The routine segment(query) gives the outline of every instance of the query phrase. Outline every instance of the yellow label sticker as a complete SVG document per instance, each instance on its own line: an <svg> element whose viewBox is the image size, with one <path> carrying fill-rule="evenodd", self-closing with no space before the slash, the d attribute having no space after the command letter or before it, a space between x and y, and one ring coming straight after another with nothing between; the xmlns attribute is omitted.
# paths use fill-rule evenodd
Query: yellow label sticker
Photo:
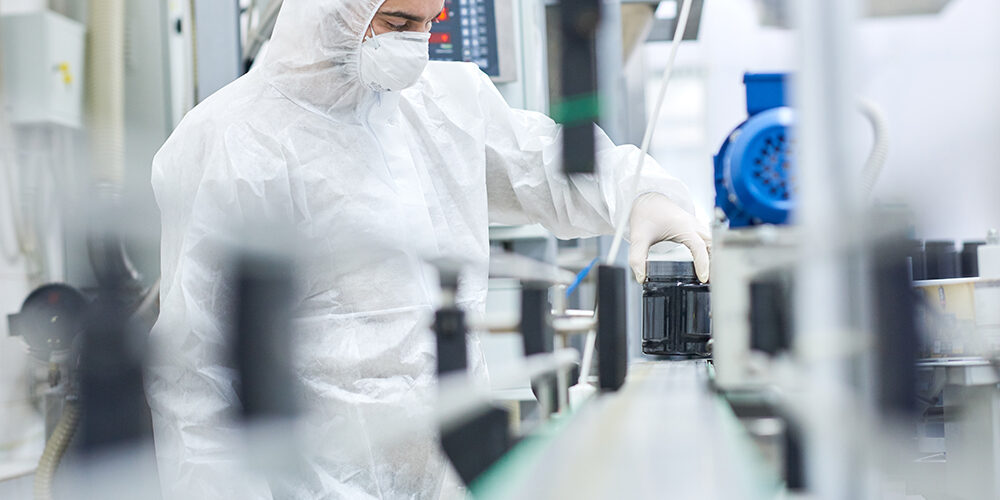
<svg viewBox="0 0 1000 500"><path fill-rule="evenodd" d="M63 62L56 66L62 77L64 84L68 85L73 82L73 77L72 73L70 69L69 63Z"/></svg>

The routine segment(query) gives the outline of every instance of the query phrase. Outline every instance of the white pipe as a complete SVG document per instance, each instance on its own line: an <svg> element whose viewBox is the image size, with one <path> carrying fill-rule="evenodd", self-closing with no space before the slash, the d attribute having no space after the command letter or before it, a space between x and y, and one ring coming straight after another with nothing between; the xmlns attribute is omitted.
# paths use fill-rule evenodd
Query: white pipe
<svg viewBox="0 0 1000 500"><path fill-rule="evenodd" d="M496 250L491 250L489 265L489 277L514 278L527 281L536 281L550 283L558 285L570 285L576 278L576 274L552 264L511 252Z"/></svg>
<svg viewBox="0 0 1000 500"><path fill-rule="evenodd" d="M273 32L283 1L281 0L273 0L264 8L262 13L257 16L257 20L249 31L244 51L244 63L250 62L256 59L263 46L270 38Z"/></svg>
<svg viewBox="0 0 1000 500"><path fill-rule="evenodd" d="M640 151L637 158L634 177L629 196L626 200L633 201L639 186L642 167L644 163L654 134L667 89L670 81L678 50L688 23L692 0L684 0L679 16L667 63L663 75L654 111L649 118ZM610 265L614 263L623 238L631 207L620 212L616 226L616 230L612 244L604 261Z"/></svg>
<svg viewBox="0 0 1000 500"><path fill-rule="evenodd" d="M12 249L8 245L6 234L0 234L0 254L7 263L12 264L18 261L21 254L21 246L19 238L19 218L17 214L15 194L14 190L13 165L5 161L3 167L6 179L5 185L7 189L7 195L9 202L10 218L12 222L15 241ZM0 147L6 149L5 145Z"/></svg>
<svg viewBox="0 0 1000 500"><path fill-rule="evenodd" d="M24 210L25 199L24 192L15 188L22 184L18 160L14 148L14 140L12 131L5 115L0 110L0 122L2 120L3 136L0 140L0 146L3 150L4 160L4 169L10 212L15 240L15 248L11 251L3 244L4 258L11 263L15 263L23 255L27 255L33 246L27 226Z"/></svg>
<svg viewBox="0 0 1000 500"><path fill-rule="evenodd" d="M590 375L596 344L596 330L591 330L587 335L585 342L585 346L578 379L578 384L586 384Z"/></svg>
<svg viewBox="0 0 1000 500"><path fill-rule="evenodd" d="M385 415L370 423L380 429L379 435L373 437L378 445L397 445L408 443L412 436L429 428L453 429L486 412L495 405L493 395L480 384L471 379L465 370L440 376L438 383L438 395L432 414L425 417L409 417L401 420L398 415ZM519 361L492 368L490 376L492 386L504 387L517 385L526 378L531 379L569 368L580 359L576 349L568 348L527 356ZM366 457L369 450L365 447L349 447L342 450L350 456ZM321 443L306 443L307 451L311 445L325 445Z"/></svg>
<svg viewBox="0 0 1000 500"><path fill-rule="evenodd" d="M90 135L92 170L96 183L109 185L114 189L123 187L125 174L124 155L125 108L125 0L89 0L89 19L87 61L87 100Z"/></svg>
<svg viewBox="0 0 1000 500"><path fill-rule="evenodd" d="M257 0L249 0L249 4L246 11L247 15L246 32L246 37L244 40L244 48L249 44L250 35L253 31L259 17L256 14L258 7Z"/></svg>
<svg viewBox="0 0 1000 500"><path fill-rule="evenodd" d="M438 386L439 393L436 409L436 419L445 428L456 426L474 417L477 413L488 409L492 403L492 394L485 391L468 377L465 372L441 376ZM541 353L525 357L523 361L503 366L491 373L491 382L499 387L514 386L526 377L532 379L560 370L568 369L579 360L579 354L574 348L556 350L551 353Z"/></svg>
<svg viewBox="0 0 1000 500"><path fill-rule="evenodd" d="M54 148L51 143L46 143L47 131L41 128L31 128L15 133L5 116L1 116L4 137L0 144L11 144L5 147L4 169L7 181L11 215L16 244L15 251L3 247L4 258L13 264L22 258L29 285L33 288L45 282L48 277L47 264L48 256L44 239L39 230L45 229L51 209L48 197L41 196L40 192L50 196L51 190L42 185L44 176L51 175L49 164L52 158L47 158ZM17 154L20 150L31 160L27 165L23 165ZM41 157L49 162L37 161Z"/></svg>
<svg viewBox="0 0 1000 500"><path fill-rule="evenodd" d="M620 112L625 98L625 77L623 55L621 0L602 0L602 13L600 25L596 34L597 58L598 67L602 70L598 73L598 82L602 111L600 126L615 144L625 142L625 114Z"/></svg>

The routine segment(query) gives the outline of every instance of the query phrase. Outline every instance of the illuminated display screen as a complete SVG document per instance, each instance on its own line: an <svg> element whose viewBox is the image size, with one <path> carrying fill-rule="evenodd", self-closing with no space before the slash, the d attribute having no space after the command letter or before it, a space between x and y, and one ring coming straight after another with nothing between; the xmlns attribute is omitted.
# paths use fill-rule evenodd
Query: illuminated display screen
<svg viewBox="0 0 1000 500"><path fill-rule="evenodd" d="M445 0L445 7L432 29L430 41L430 59L434 60L474 62L490 76L499 76L499 71L495 12L493 0Z"/></svg>

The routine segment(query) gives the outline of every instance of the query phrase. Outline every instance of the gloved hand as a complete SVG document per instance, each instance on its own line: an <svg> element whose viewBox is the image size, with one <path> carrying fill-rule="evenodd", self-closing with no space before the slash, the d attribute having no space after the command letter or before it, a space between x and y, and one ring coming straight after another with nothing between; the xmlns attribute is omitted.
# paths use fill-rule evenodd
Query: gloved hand
<svg viewBox="0 0 1000 500"><path fill-rule="evenodd" d="M692 253L698 279L703 282L707 282L709 278L709 251L712 237L696 218L664 195L657 193L646 193L636 198L630 216L630 243L629 262L637 281L642 284L646 277L646 264L650 247L662 241L671 241L685 245Z"/></svg>

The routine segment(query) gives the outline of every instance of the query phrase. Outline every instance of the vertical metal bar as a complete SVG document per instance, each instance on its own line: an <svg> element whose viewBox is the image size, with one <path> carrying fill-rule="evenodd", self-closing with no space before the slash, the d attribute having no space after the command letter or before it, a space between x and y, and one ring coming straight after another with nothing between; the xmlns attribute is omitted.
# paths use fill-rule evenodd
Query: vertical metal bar
<svg viewBox="0 0 1000 500"><path fill-rule="evenodd" d="M603 0L601 21L597 32L596 45L597 64L600 69L597 82L601 106L600 126L617 145L626 141L625 134L626 130L625 115L622 104L625 100L625 78L623 64L623 55L621 0Z"/></svg>
<svg viewBox="0 0 1000 500"><path fill-rule="evenodd" d="M548 297L548 290L543 284L523 283L521 298L521 330L524 337L524 352L526 356L541 353L552 353L554 347L553 332L549 324L550 307Z"/></svg>
<svg viewBox="0 0 1000 500"><path fill-rule="evenodd" d="M197 103L201 101L237 78L242 74L242 54L239 17L240 11L238 0L196 0L194 4L194 28L196 32L197 74Z"/></svg>
<svg viewBox="0 0 1000 500"><path fill-rule="evenodd" d="M439 268L441 292L441 307L436 311L433 327L436 339L438 375L460 371L466 371L468 366L466 336L468 331L464 311L455 303L458 292L458 283L459 275L457 271L446 266Z"/></svg>
<svg viewBox="0 0 1000 500"><path fill-rule="evenodd" d="M545 284L526 282L522 284L521 303L521 322L520 327L523 338L525 356L543 353L551 353L554 349L554 333L550 324L550 314L551 308L548 298L548 289ZM532 380L532 387L541 406L543 415L559 410L558 405L557 384L557 378L549 375L545 375Z"/></svg>
<svg viewBox="0 0 1000 500"><path fill-rule="evenodd" d="M250 420L294 417L297 410L296 395L292 364L292 342L294 338L292 316L293 288L292 264L290 259L247 252L238 259L234 283L236 292L234 341L232 346L234 365L239 375L243 419Z"/></svg>
<svg viewBox="0 0 1000 500"><path fill-rule="evenodd" d="M507 451L511 446L508 428L509 412L501 408L491 408L485 413L479 414L456 426L440 428L440 441L442 449L465 484L469 485ZM466 337L468 330L464 313L455 303L458 285L458 273L441 270L442 306L436 313L434 327L437 339L438 375L467 372L467 346Z"/></svg>
<svg viewBox="0 0 1000 500"><path fill-rule="evenodd" d="M625 268L603 265L598 267L598 287L599 301L597 344L598 355L599 385L602 390L618 390L624 383L627 372L627 347L626 330L627 324L625 292L626 278Z"/></svg>
<svg viewBox="0 0 1000 500"><path fill-rule="evenodd" d="M851 446L855 427L840 416L853 400L849 387L849 366L844 354L857 339L858 331L855 321L860 308L852 299L860 288L859 275L845 248L847 240L858 233L857 183L851 167L852 150L848 120L853 108L851 27L856 11L855 0L803 0L798 3L798 23L801 69L795 91L802 118L799 134L800 186L797 220L801 227L802 240L796 299L796 349L807 384L802 412L804 418L806 485L809 492L819 498L838 499L856 498L862 479L853 473Z"/></svg>
<svg viewBox="0 0 1000 500"><path fill-rule="evenodd" d="M152 438L152 431L145 400L143 384L143 364L145 343L129 326L131 294L121 288L102 286L98 292L81 343L79 382L82 404L79 447L84 454L97 453L123 446L138 446Z"/></svg>
<svg viewBox="0 0 1000 500"><path fill-rule="evenodd" d="M563 124L563 169L567 174L582 173L593 173L595 169L595 150L593 126L598 117L597 74L595 52L595 38L601 15L601 0L563 0L560 5L562 44L561 70L562 100L552 114Z"/></svg>
<svg viewBox="0 0 1000 500"><path fill-rule="evenodd" d="M467 357L465 316L463 311L456 306L447 306L438 310L435 315L434 329L437 341L438 375L467 370Z"/></svg>

